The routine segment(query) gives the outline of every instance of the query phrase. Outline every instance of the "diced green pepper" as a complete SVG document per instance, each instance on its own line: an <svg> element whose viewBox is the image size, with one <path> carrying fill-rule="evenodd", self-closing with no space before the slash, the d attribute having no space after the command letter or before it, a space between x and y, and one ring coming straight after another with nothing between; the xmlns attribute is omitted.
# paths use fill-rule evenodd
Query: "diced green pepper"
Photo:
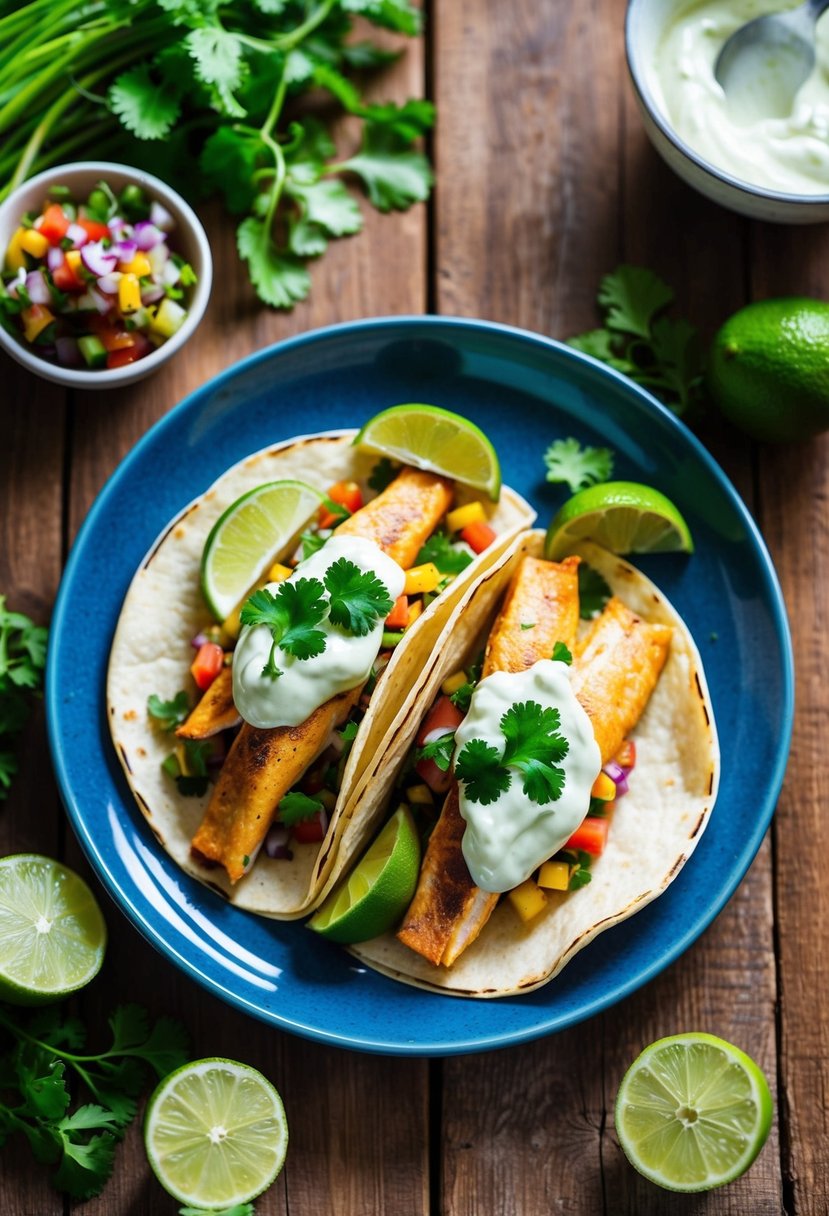
<svg viewBox="0 0 829 1216"><path fill-rule="evenodd" d="M78 339L78 345L86 365L91 368L101 368L107 365L107 351L100 339L93 335L84 335Z"/></svg>

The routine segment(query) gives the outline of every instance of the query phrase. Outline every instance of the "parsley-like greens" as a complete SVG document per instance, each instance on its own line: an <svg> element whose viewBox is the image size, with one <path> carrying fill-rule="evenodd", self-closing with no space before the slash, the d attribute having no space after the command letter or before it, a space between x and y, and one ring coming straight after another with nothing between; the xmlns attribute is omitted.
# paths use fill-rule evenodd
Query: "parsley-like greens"
<svg viewBox="0 0 829 1216"><path fill-rule="evenodd" d="M158 725L163 731L170 731L184 722L189 713L189 703L186 691L182 690L177 693L174 698L164 702L157 694L152 694L148 697L147 706L148 714Z"/></svg>
<svg viewBox="0 0 829 1216"><path fill-rule="evenodd" d="M454 543L446 533L441 531L436 531L428 539L416 557L414 564L419 566L430 562L434 564L442 574L449 574L456 575L462 572L474 559L471 553L461 547L455 547Z"/></svg>
<svg viewBox="0 0 829 1216"><path fill-rule="evenodd" d="M569 743L559 730L561 724L559 711L553 707L544 707L532 701L513 704L501 717L500 726L505 742L502 750L480 739L471 739L461 750L455 765L456 776L464 783L466 798L487 806L510 788L514 769L521 773L523 791L531 801L543 805L559 799L563 790L565 774L559 763L569 752Z"/></svg>
<svg viewBox="0 0 829 1216"><path fill-rule="evenodd" d="M606 603L612 596L612 590L600 573L592 567L583 562L578 566L578 588L581 619L589 620L602 611Z"/></svg>
<svg viewBox="0 0 829 1216"><path fill-rule="evenodd" d="M574 437L556 441L548 447L544 455L544 460L547 466L546 481L553 483L567 483L573 494L593 484L609 480L613 470L613 454L610 449L587 446L583 448Z"/></svg>
<svg viewBox="0 0 829 1216"><path fill-rule="evenodd" d="M697 331L685 319L673 320L662 314L674 298L671 288L653 272L643 267L622 265L601 280L598 301L604 323L602 327L568 339L568 344L606 363L652 391L677 413L682 414L702 400L705 362Z"/></svg>
<svg viewBox="0 0 829 1216"><path fill-rule="evenodd" d="M329 595L329 619L334 624L357 636L366 636L378 620L388 616L394 605L385 585L376 575L369 571L364 572L357 565L345 558L340 558L329 566L325 576L325 587Z"/></svg>
<svg viewBox="0 0 829 1216"><path fill-rule="evenodd" d="M415 98L402 104L366 102L353 76L380 67L396 56L368 41L353 42L355 19L408 36L419 35L423 17L413 0L256 0L237 5L213 0L96 0L55 0L45 21L43 0L1 6L3 50L18 51L0 58L0 172L1 200L29 175L84 149L152 171L188 193L221 192L229 211L240 218L236 244L260 299L276 308L290 308L310 290L309 261L323 255L330 240L358 233L364 224L360 206L345 184L355 182L379 211L403 210L428 197L432 181L430 164L416 144L434 123L433 103ZM359 132L358 145L339 158L326 126L295 103L313 90L315 110L330 122L347 112ZM325 110L316 103L320 93L328 98Z"/></svg>
<svg viewBox="0 0 829 1216"><path fill-rule="evenodd" d="M8 1040L0 1057L0 1143L16 1132L26 1137L37 1161L56 1168L51 1180L55 1187L74 1198L86 1199L98 1194L111 1174L116 1145L136 1113L138 1098L150 1070L159 1079L187 1061L187 1036L179 1023L164 1016L151 1025L145 1011L137 1005L120 1006L109 1019L112 1041L107 1049L94 1053L82 1050L87 1032L79 1018L63 1017L57 1007L42 1009L24 1020L20 1012L0 1004L0 1027ZM80 1105L70 1114L69 1073L74 1074L93 1101Z"/></svg>
<svg viewBox="0 0 829 1216"><path fill-rule="evenodd" d="M554 661L559 661L568 665L572 664L573 656L566 644L558 640L554 645L553 651L551 656Z"/></svg>
<svg viewBox="0 0 829 1216"><path fill-rule="evenodd" d="M278 804L279 816L280 821L287 826L292 826L299 822L309 819L323 809L323 802L298 791L285 794Z"/></svg>
<svg viewBox="0 0 829 1216"><path fill-rule="evenodd" d="M400 466L395 464L387 457L383 456L374 466L368 478L368 486L379 493L388 487L398 474Z"/></svg>
<svg viewBox="0 0 829 1216"><path fill-rule="evenodd" d="M24 614L7 610L4 596L0 595L0 801L6 798L13 778L18 770L18 762L14 749L15 743L29 716L33 696L41 692L46 656L47 630L35 624Z"/></svg>
<svg viewBox="0 0 829 1216"><path fill-rule="evenodd" d="M416 754L416 761L432 760L442 772L447 772L450 766L455 743L455 732L449 732L417 749Z"/></svg>

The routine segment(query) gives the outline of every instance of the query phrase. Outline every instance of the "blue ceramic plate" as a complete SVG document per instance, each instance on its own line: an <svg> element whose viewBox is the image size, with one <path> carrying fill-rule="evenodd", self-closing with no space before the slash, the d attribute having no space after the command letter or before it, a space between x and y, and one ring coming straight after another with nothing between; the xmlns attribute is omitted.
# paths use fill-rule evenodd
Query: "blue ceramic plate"
<svg viewBox="0 0 829 1216"><path fill-rule="evenodd" d="M639 987L684 951L719 912L741 879L761 843L782 782L792 722L792 663L785 611L770 558L750 516L730 483L696 439L664 408L621 376L570 349L536 335L477 321L426 317L364 321L307 334L252 356L199 389L159 422L123 461L91 510L71 553L53 618L47 693L51 748L62 794L79 839L108 891L140 931L180 969L235 1006L281 1028L349 1048L388 1053L435 1055L494 1048L551 1033L604 1009ZM703 654L724 752L718 808L693 857L664 896L628 921L603 934L547 986L531 994L491 1001L460 1001L393 982L358 966L349 955L302 928L241 913L181 872L159 848L136 808L110 745L104 705L108 653L124 593L145 552L169 519L232 464L253 451L294 434L360 424L383 407L404 401L428 401L465 414L485 430L499 450L505 479L533 502L545 524L565 492L544 482L543 451L554 438L571 436L616 450L618 476L648 482L668 492L690 524L698 548L691 559L673 555L641 562L683 614ZM745 797L745 772L755 774L750 797Z"/></svg>

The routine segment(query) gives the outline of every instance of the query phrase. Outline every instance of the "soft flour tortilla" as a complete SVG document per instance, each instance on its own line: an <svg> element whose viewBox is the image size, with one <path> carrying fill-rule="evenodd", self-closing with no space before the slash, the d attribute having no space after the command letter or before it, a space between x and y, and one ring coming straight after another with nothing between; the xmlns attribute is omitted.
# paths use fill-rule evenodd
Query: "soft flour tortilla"
<svg viewBox="0 0 829 1216"><path fill-rule="evenodd" d="M716 797L720 764L716 729L700 656L685 624L661 592L633 565L587 542L575 550L604 577L618 597L644 619L675 627L668 659L643 716L632 735L637 747L637 763L629 779L629 793L618 801L604 854L593 863L591 883L570 893L548 892L548 905L538 918L525 927L507 901L502 899L482 933L450 968L433 966L389 934L352 948L355 956L388 976L423 988L460 996L495 997L530 991L552 979L569 960L601 932L633 914L664 891L692 853L706 825ZM506 585L523 551L541 555L543 533L535 532L517 540L497 565L489 570L456 606L447 623L447 634L424 683L417 705L428 708L444 678L474 656L487 632L481 625L483 596L492 622L497 606L495 592ZM405 757L402 739L389 748L382 782L388 791ZM371 803L379 782L360 781L353 800ZM367 805L351 822L376 821L382 809ZM410 741L417 729L417 722L406 732Z"/></svg>
<svg viewBox="0 0 829 1216"><path fill-rule="evenodd" d="M398 646L359 729L349 757L338 802L323 845L293 845L293 861L271 860L262 851L250 872L233 887L220 867L206 868L192 859L189 844L203 817L210 795L184 798L159 766L175 745L175 736L155 728L147 713L147 698L154 693L167 701L186 688L194 704L197 693L188 669L193 656L190 640L213 621L200 592L199 573L203 546L213 525L224 510L245 492L269 480L298 479L324 490L342 478L365 482L378 457L359 452L350 444L355 430L301 437L255 453L226 472L209 490L184 509L154 544L131 583L120 616L110 656L107 691L109 723L116 750L138 804L161 844L181 867L238 906L268 916L291 918L305 913L334 864L343 811L354 786L401 707L410 705L411 691L443 632L445 620L468 586L497 559L516 534L531 525L535 512L521 497L505 486L489 517L498 537L421 616L405 640ZM461 503L477 496L458 486L455 498Z"/></svg>

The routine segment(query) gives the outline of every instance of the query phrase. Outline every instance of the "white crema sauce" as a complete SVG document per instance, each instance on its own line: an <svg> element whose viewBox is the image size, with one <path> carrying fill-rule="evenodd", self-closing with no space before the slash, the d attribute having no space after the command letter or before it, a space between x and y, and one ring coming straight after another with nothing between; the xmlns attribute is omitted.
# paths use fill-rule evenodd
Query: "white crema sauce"
<svg viewBox="0 0 829 1216"><path fill-rule="evenodd" d="M315 627L326 635L326 648L320 655L300 660L277 647L274 661L282 673L276 680L262 675L272 644L271 630L265 625L245 626L242 630L233 657L233 699L244 721L257 728L299 725L333 696L366 682L381 645L384 622L382 616L366 636L358 637L333 624L326 615ZM392 601L402 594L405 578L403 569L371 540L347 536L333 537L318 551L297 565L289 579L316 578L322 582L329 567L344 557L365 572L373 573L383 582ZM272 582L267 588L275 594L281 584Z"/></svg>
<svg viewBox="0 0 829 1216"><path fill-rule="evenodd" d="M706 0L680 6L664 31L648 71L650 86L658 105L679 137L705 160L749 184L783 193L814 195L829 193L829 18L818 21L816 42L817 62L814 71L796 95L791 113L781 117L769 117L754 108L755 98L743 89L731 104L714 76L714 65L721 47L734 31L755 17L795 7L798 0ZM774 92L776 80L774 62L767 62L761 92Z"/></svg>
<svg viewBox="0 0 829 1216"><path fill-rule="evenodd" d="M464 784L460 782L460 812L466 823L461 847L475 885L488 892L505 892L521 884L541 864L559 850L584 819L590 804L591 789L601 768L600 753L589 718L572 691L568 666L558 661L540 660L527 670L519 673L497 672L480 681L472 696L469 711L456 733L455 762L461 749L472 739L482 739L502 752L505 744L499 721L515 703L530 701L559 710L561 724L558 731L568 740L568 752L558 764L564 771L564 782L560 798L543 806L530 800L523 791L523 775L512 768L509 789L488 806L467 799Z"/></svg>

